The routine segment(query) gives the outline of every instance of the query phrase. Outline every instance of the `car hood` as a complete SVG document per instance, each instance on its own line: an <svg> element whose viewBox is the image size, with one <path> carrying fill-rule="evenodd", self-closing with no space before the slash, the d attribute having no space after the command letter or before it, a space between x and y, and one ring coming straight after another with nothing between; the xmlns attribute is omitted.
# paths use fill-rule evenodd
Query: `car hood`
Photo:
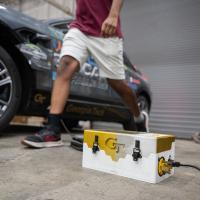
<svg viewBox="0 0 200 200"><path fill-rule="evenodd" d="M0 21L1 21L8 26L13 30L19 29L24 27L29 28L38 32L42 33L46 33L49 27L40 21L24 14L13 9L7 6L0 4Z"/></svg>

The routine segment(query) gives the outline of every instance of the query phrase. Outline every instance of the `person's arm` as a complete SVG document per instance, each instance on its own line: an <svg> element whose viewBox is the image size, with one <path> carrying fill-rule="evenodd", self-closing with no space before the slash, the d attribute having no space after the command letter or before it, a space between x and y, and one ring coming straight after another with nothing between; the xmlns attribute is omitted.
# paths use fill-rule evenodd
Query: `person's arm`
<svg viewBox="0 0 200 200"><path fill-rule="evenodd" d="M111 37L115 35L119 17L122 6L124 0L113 0L111 8L108 16L104 22L103 22L101 31L101 35L104 37Z"/></svg>

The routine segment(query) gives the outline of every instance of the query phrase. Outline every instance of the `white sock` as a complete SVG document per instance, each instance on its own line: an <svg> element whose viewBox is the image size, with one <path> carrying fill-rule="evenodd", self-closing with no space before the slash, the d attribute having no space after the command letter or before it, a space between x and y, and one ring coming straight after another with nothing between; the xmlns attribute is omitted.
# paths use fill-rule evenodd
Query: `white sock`
<svg viewBox="0 0 200 200"><path fill-rule="evenodd" d="M137 117L134 116L134 120L136 123L140 123L140 122L144 121L144 116L141 112L140 115Z"/></svg>

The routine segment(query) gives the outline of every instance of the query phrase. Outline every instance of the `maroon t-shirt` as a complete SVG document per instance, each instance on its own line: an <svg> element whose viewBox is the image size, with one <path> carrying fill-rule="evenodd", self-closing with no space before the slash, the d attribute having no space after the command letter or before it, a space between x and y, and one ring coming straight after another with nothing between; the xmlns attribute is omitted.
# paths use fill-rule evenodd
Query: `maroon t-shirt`
<svg viewBox="0 0 200 200"><path fill-rule="evenodd" d="M102 25L104 21L108 16L112 5L112 0L76 0L77 2L76 15L76 19L70 24L70 28L74 28L73 27L77 28L81 31L87 35L93 36L100 37L101 29ZM120 20L119 18L116 32L116 36L121 38L122 36L121 28L120 24Z"/></svg>

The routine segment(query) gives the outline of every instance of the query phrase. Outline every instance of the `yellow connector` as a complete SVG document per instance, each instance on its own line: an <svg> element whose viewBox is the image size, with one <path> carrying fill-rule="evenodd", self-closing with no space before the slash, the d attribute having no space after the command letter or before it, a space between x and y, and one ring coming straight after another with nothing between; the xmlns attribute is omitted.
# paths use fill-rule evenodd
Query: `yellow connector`
<svg viewBox="0 0 200 200"><path fill-rule="evenodd" d="M159 157L158 164L158 172L159 176L162 176L166 174L167 172L169 175L172 169L173 168L171 164L169 164L169 162L164 159L166 158L162 157L160 159Z"/></svg>

